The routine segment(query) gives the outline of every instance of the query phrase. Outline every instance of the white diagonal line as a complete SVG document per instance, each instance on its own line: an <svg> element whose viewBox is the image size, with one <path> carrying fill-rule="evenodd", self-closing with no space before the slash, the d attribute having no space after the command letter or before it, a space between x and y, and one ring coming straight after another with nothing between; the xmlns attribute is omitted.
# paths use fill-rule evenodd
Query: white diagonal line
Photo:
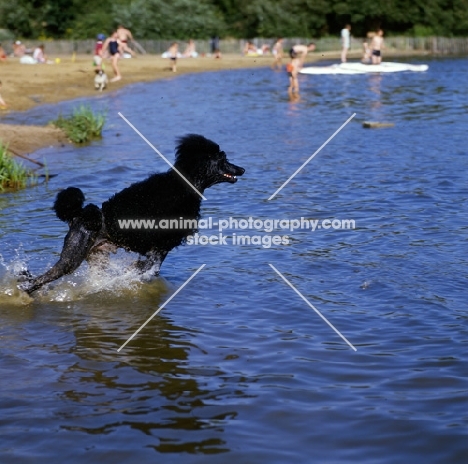
<svg viewBox="0 0 468 464"><path fill-rule="evenodd" d="M122 113L118 112L118 115L138 134L157 154L185 181L204 201L206 198L178 169L174 167L174 165L146 138L128 119L124 117Z"/></svg>
<svg viewBox="0 0 468 464"><path fill-rule="evenodd" d="M270 267L285 281L287 285L293 289L315 312L342 338L354 351L357 351L357 349L338 331L320 312L290 283L272 264L269 264Z"/></svg>
<svg viewBox="0 0 468 464"><path fill-rule="evenodd" d="M356 114L355 112L340 128L336 130L334 134L326 140L319 149L300 166L276 191L275 193L268 198L268 201L272 200L299 172L321 151L321 149L325 147L355 116Z"/></svg>
<svg viewBox="0 0 468 464"><path fill-rule="evenodd" d="M207 265L203 263L197 270L181 287L179 287L177 291L157 309L139 329L117 350L119 352L142 330L160 311L179 293L197 274Z"/></svg>

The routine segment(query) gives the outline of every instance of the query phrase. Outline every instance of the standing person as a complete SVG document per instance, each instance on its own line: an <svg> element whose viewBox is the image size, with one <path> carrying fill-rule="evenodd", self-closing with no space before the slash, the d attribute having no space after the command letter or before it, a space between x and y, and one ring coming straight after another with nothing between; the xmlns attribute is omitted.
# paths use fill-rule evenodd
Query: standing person
<svg viewBox="0 0 468 464"><path fill-rule="evenodd" d="M383 36L384 34L382 29L379 29L376 33L372 40L371 44L372 54L372 64L380 64L382 59L381 52L384 47L383 40L384 42Z"/></svg>
<svg viewBox="0 0 468 464"><path fill-rule="evenodd" d="M350 24L346 24L344 28L341 31L341 41L342 45L341 60L342 63L345 63L347 59L347 53L350 47L350 34L351 28Z"/></svg>
<svg viewBox="0 0 468 464"><path fill-rule="evenodd" d="M312 42L307 45L308 46L299 44L294 45L290 51L290 55L291 55L291 51L294 51L299 59L299 69L301 69L302 68L306 57L309 51L314 51L316 47L315 43Z"/></svg>
<svg viewBox="0 0 468 464"><path fill-rule="evenodd" d="M212 36L210 42L210 50L215 59L219 59L221 58L220 45L220 40L218 36Z"/></svg>
<svg viewBox="0 0 468 464"><path fill-rule="evenodd" d="M274 61L272 67L272 69L277 69L275 68L281 69L282 64L283 52L283 40L282 38L278 38L275 43L272 49L272 53L274 56Z"/></svg>
<svg viewBox="0 0 468 464"><path fill-rule="evenodd" d="M177 67L178 48L178 44L177 42L173 42L169 48L167 53L171 61L171 68L172 72L176 72L177 71Z"/></svg>
<svg viewBox="0 0 468 464"><path fill-rule="evenodd" d="M119 25L117 28L116 32L121 45L121 53L128 53L133 57L135 56L135 52L128 46L128 42L129 40L134 41L131 31L123 26L124 25Z"/></svg>
<svg viewBox="0 0 468 464"><path fill-rule="evenodd" d="M111 62L114 73L114 77L109 82L115 82L121 80L122 77L118 65L118 61L122 53L120 41L119 41L117 32L115 31L104 43L102 49L102 53L107 49L111 57Z"/></svg>
<svg viewBox="0 0 468 464"><path fill-rule="evenodd" d="M291 62L286 66L286 70L288 74L289 80L288 94L291 99L297 99L299 96L299 91L298 74L300 67L301 61L299 55L293 50L290 51Z"/></svg>

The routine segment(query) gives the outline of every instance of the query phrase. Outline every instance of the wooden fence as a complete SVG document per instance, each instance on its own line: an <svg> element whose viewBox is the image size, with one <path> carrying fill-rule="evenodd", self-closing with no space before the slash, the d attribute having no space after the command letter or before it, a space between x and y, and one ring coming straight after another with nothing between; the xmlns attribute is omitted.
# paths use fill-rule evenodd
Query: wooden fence
<svg viewBox="0 0 468 464"><path fill-rule="evenodd" d="M385 45L388 50L406 52L411 51L434 54L468 55L468 38L420 37L385 37ZM73 53L82 54L93 54L95 40L82 40L78 41L68 40L43 41L48 55L64 55ZM172 40L139 40L139 44L150 54L161 54L169 48ZM221 39L220 44L221 53L230 53L241 54L246 40L230 39ZM332 38L328 37L314 40L317 47L317 52L332 51L339 51L341 47L339 38ZM210 40L195 40L196 48L199 54L208 54L210 50ZM298 43L307 44L313 39L301 38L286 38L284 42L284 49L287 50L293 45ZM253 43L259 48L265 44L272 46L275 39L254 38ZM361 50L364 39L352 38L351 43L351 50ZM27 47L32 48L42 43L37 41L25 41ZM185 44L180 40L180 47L183 51ZM8 44L4 41L3 46L8 50Z"/></svg>

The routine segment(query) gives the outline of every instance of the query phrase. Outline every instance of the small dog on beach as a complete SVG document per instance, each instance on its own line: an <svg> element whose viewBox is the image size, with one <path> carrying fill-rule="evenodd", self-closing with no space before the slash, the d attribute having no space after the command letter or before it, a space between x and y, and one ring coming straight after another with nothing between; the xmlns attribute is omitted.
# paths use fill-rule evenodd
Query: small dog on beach
<svg viewBox="0 0 468 464"><path fill-rule="evenodd" d="M70 187L58 193L53 208L58 218L68 224L69 228L59 260L51 269L35 279L26 271L19 287L30 294L46 284L75 271L85 259L91 264L105 264L110 252L115 252L119 248L139 253L140 257L134 266L141 274L157 275L166 256L174 248L184 243L186 239L197 231L197 222L200 217L201 197L205 189L219 183L237 183L237 176L242 176L246 170L229 162L224 151L215 143L200 135L190 134L179 139L174 166L166 172L154 174L142 181L133 184L113 196L103 204L101 208L93 204L84 205L85 197L80 188ZM132 221L154 221L154 225L147 227L125 227ZM177 227L171 229L166 226L175 220Z"/></svg>
<svg viewBox="0 0 468 464"><path fill-rule="evenodd" d="M100 91L101 92L107 87L108 83L108 78L106 74L103 70L98 70L95 75L94 82L95 89Z"/></svg>

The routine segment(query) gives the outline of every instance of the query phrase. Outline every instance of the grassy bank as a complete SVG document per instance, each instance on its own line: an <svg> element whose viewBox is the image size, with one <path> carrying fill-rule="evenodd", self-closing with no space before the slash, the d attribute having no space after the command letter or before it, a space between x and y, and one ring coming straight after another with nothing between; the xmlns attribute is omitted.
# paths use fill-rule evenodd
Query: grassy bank
<svg viewBox="0 0 468 464"><path fill-rule="evenodd" d="M104 113L94 113L90 107L86 105L81 105L73 110L73 114L69 117L59 116L57 120L52 121L52 124L63 130L69 139L73 142L78 144L87 142L93 139L100 138L101 136L103 127L105 123L106 117Z"/></svg>
<svg viewBox="0 0 468 464"><path fill-rule="evenodd" d="M8 151L8 147L0 141L0 191L24 188L29 185L33 185L37 183L37 177L34 172L25 168L22 163L16 161Z"/></svg>

